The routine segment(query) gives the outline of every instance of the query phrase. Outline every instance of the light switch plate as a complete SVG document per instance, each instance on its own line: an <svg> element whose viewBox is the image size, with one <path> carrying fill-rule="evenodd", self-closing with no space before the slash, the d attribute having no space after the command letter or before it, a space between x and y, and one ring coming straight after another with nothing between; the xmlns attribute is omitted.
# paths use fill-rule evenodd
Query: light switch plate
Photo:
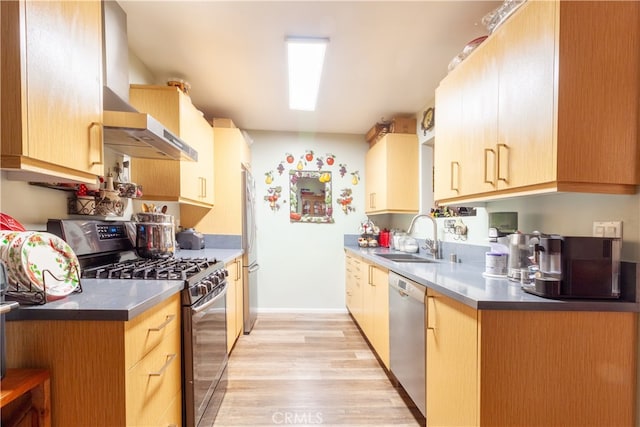
<svg viewBox="0 0 640 427"><path fill-rule="evenodd" d="M592 236L597 237L605 237L622 238L622 221L593 221L593 229Z"/></svg>

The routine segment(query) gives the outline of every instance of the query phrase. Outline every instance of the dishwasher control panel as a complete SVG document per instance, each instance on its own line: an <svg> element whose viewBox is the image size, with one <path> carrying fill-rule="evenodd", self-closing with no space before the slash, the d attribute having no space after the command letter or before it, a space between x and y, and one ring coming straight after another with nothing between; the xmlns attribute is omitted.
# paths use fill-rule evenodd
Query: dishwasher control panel
<svg viewBox="0 0 640 427"><path fill-rule="evenodd" d="M410 297L420 302L424 301L425 296L426 292L426 287L403 277L393 272L389 272L389 280L390 290L394 290L402 295L400 296Z"/></svg>

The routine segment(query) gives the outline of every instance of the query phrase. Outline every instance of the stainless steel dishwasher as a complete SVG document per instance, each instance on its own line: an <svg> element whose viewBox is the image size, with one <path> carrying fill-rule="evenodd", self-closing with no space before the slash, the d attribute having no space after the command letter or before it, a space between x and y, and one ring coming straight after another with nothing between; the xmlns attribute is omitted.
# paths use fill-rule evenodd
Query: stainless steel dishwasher
<svg viewBox="0 0 640 427"><path fill-rule="evenodd" d="M395 273L390 271L389 276L390 291L389 296L390 353L390 370L408 394L422 414L426 417L425 348L425 309L424 304L426 291L425 287Z"/></svg>

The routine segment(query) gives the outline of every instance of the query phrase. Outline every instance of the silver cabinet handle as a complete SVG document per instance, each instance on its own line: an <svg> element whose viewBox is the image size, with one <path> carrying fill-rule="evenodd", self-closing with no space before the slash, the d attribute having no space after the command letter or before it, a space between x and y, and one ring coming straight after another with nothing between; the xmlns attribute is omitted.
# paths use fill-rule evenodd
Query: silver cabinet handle
<svg viewBox="0 0 640 427"><path fill-rule="evenodd" d="M176 315L175 315L171 314L173 315L168 315L163 323L156 327L150 328L149 327L149 331L159 331L163 329L165 327L172 321L175 319Z"/></svg>
<svg viewBox="0 0 640 427"><path fill-rule="evenodd" d="M93 122L88 126L89 140L89 150L95 147L99 148L99 161L91 161L91 166L100 165L104 165L104 159L103 138L103 123ZM99 129L98 137L95 137L94 129Z"/></svg>
<svg viewBox="0 0 640 427"><path fill-rule="evenodd" d="M174 353L168 355L165 363L159 371L153 372L151 372L147 375L152 376L159 376L163 375L164 372L173 361L176 357L177 355L178 354Z"/></svg>
<svg viewBox="0 0 640 427"><path fill-rule="evenodd" d="M433 296L427 296L426 299L426 321L425 325L427 330L431 330L435 331L436 330L436 326L430 326L430 317L431 310L429 307L429 301L432 300L435 302L435 297Z"/></svg>
<svg viewBox="0 0 640 427"><path fill-rule="evenodd" d="M239 281L241 278L241 271L242 273L241 261L238 259L235 260L236 268L236 279L234 280Z"/></svg>
<svg viewBox="0 0 640 427"><path fill-rule="evenodd" d="M460 166L459 162L455 161L452 161L450 165L450 190L457 192L459 192L459 173Z"/></svg>
<svg viewBox="0 0 640 427"><path fill-rule="evenodd" d="M17 302L10 302L8 303L0 304L0 314L4 314L9 312L14 309L19 307L19 303Z"/></svg>
<svg viewBox="0 0 640 427"><path fill-rule="evenodd" d="M488 155L489 153L493 154L495 160L495 158L496 154L494 150L490 148L485 148L484 151L484 183L490 184L495 187L495 183L493 179L489 179L488 176ZM495 171L493 175L495 176Z"/></svg>
<svg viewBox="0 0 640 427"><path fill-rule="evenodd" d="M498 181L502 181L508 184L509 176L508 172L509 166L509 148L507 144L501 143L497 145L497 177ZM501 148L506 152L506 170L505 177L501 176Z"/></svg>

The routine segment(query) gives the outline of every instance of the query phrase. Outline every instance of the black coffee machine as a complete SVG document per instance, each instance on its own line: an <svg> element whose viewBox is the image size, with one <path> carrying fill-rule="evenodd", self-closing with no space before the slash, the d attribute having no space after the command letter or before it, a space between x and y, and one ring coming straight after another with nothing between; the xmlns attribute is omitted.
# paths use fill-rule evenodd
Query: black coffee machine
<svg viewBox="0 0 640 427"><path fill-rule="evenodd" d="M539 263L539 270L531 283L521 285L524 291L544 297L562 299L616 299L620 297L620 285L619 280L620 270L621 238L553 236L541 237L537 248Z"/></svg>

